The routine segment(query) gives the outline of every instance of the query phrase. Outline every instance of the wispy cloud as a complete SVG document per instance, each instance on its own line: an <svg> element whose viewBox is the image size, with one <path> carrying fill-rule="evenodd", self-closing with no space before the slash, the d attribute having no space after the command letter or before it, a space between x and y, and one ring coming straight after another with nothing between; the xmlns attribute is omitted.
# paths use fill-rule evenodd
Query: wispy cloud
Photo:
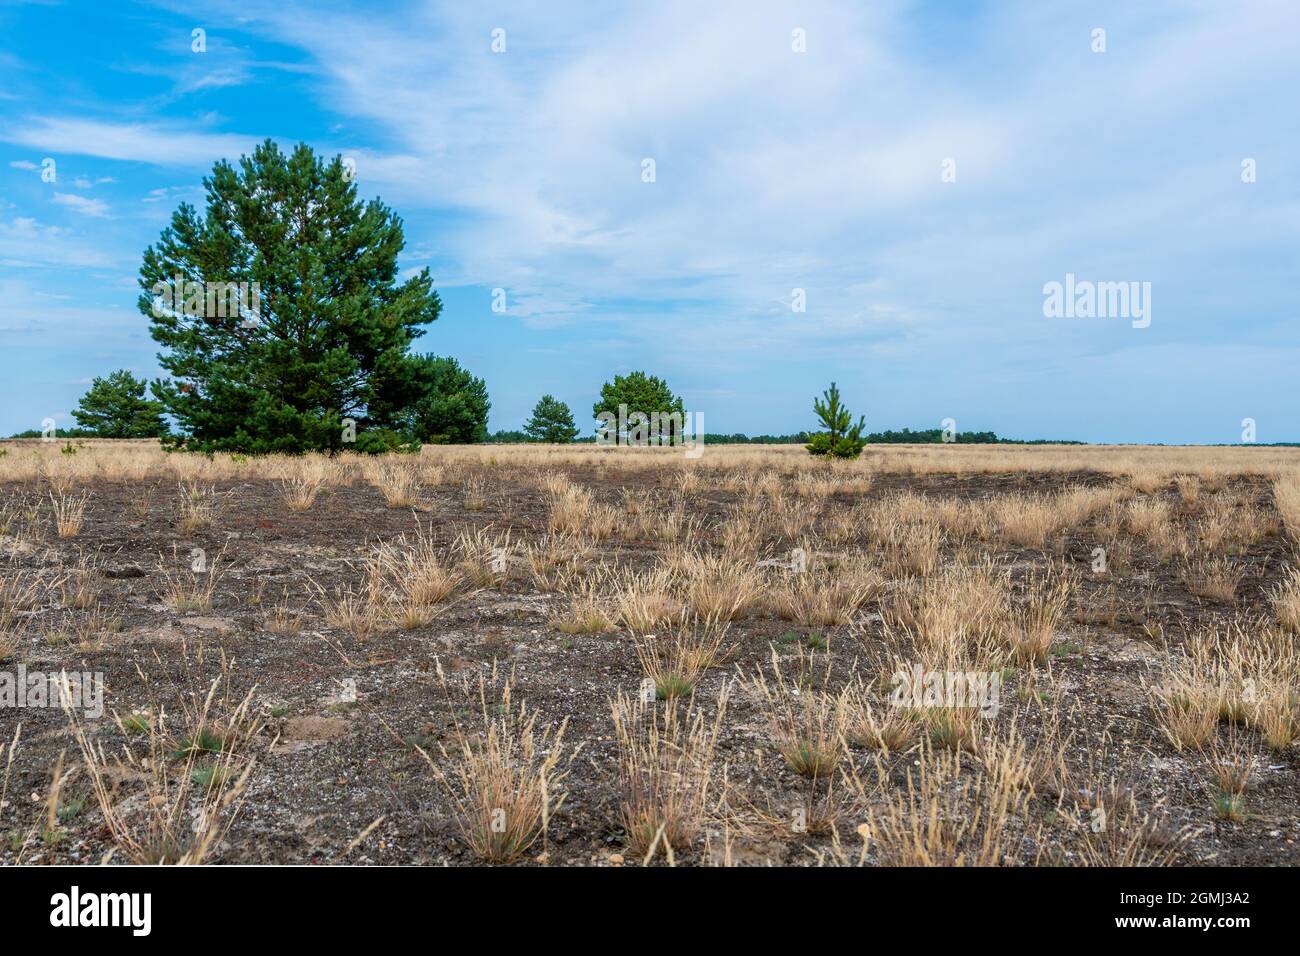
<svg viewBox="0 0 1300 956"><path fill-rule="evenodd" d="M0 261L12 268L61 267L88 268L102 268L120 264L123 260L115 254L109 253L60 227L42 224L30 217L17 217L7 222L0 221ZM14 304L10 301L5 304L9 309Z"/></svg>
<svg viewBox="0 0 1300 956"><path fill-rule="evenodd" d="M215 158L226 157L235 158L252 150L261 137L210 132L170 123L116 122L104 120L63 117L38 116L19 120L0 135L6 141L54 152L174 166L210 167Z"/></svg>
<svg viewBox="0 0 1300 956"><path fill-rule="evenodd" d="M109 216L109 207L103 200L85 197L74 194L55 192L52 199L55 204L63 206L80 215L102 218Z"/></svg>
<svg viewBox="0 0 1300 956"><path fill-rule="evenodd" d="M258 23L279 41L307 47L327 78L326 96L336 108L381 130L392 160L357 166L362 185L411 202L473 209L444 239L466 282L510 289L513 314L532 321L612 320L618 311L590 309L590 302L619 298L688 300L658 321L687 325L715 351L751 345L734 323L804 288L809 312L769 317L756 340L793 356L856 340L868 350L876 333L918 354L938 343L1042 336L1039 287L1074 264L1110 275L1170 276L1175 256L1218 244L1240 230L1239 154L1260 148L1257 131L1283 121L1258 84L1285 85L1300 74L1288 40L1300 26L1300 11L1288 4L1260 4L1248 18L1218 7L1161 4L1162 19L1114 6L1100 12L1113 40L1106 56L1090 53L1088 24L1027 4L1002 7L964 38L986 61L1009 64L1013 76L986 70L974 82L907 48L910 4L789 6L671 3L629 8L594 24L579 7L482 12L444 3L397 8L390 17L335 12L312 18L297 4L276 4ZM1239 106L1216 122L1223 155L1210 162L1201 118L1208 104L1231 99ZM1277 239L1295 237L1294 225L1254 222ZM489 26L506 29L506 52L491 53ZM1022 50L1025 35L1052 55L1036 61ZM1110 333L1097 329L1057 338L1061 346ZM791 50L794 27L806 31L807 53ZM940 180L944 160L954 160L956 183ZM645 159L655 161L655 182L641 181Z"/></svg>

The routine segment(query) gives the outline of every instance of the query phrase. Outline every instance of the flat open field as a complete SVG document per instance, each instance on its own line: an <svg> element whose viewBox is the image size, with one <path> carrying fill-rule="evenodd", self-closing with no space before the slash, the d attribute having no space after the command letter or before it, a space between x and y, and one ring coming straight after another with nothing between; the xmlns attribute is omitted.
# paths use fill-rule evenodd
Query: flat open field
<svg viewBox="0 0 1300 956"><path fill-rule="evenodd" d="M40 441L0 443L0 675L92 674L68 708L0 697L0 863L131 861L563 865L1300 864L1300 573L1300 450L1261 448L870 446L859 462L827 468L795 446L709 446L698 459L676 450L530 446L426 447L419 457L267 459L167 455L146 443L90 442L68 449Z"/></svg>

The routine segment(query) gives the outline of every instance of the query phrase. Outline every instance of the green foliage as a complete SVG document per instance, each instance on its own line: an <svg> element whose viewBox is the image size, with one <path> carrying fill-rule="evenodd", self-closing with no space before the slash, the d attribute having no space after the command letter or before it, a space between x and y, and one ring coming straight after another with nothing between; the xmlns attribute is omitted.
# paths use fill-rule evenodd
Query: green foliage
<svg viewBox="0 0 1300 956"><path fill-rule="evenodd" d="M362 454L375 455L393 452L400 453L415 453L420 450L421 442L407 434L384 428L373 428L357 434L355 443L350 445L350 449Z"/></svg>
<svg viewBox="0 0 1300 956"><path fill-rule="evenodd" d="M809 431L783 435L762 434L753 436L742 433L707 433L702 437L705 445L774 444L809 444L814 437ZM943 443L943 433L942 429L912 430L906 428L896 431L890 430L862 435L865 444L882 443ZM1053 439L1031 439L1025 440L1002 438L991 432L958 432L954 440L958 443L1026 445L1053 444L1079 445L1084 443L1075 440ZM488 441L502 443L520 443L528 440L526 433L520 430L504 430L492 434ZM595 442L593 437L579 437L576 442Z"/></svg>
<svg viewBox="0 0 1300 956"><path fill-rule="evenodd" d="M154 382L154 393L182 429L169 443L198 451L292 452L343 447L343 418L354 419L359 437L369 429L401 429L399 419L416 393L422 360L408 354L408 347L440 313L441 303L426 269L399 284L397 259L405 241L400 219L379 201L362 202L340 159L326 163L304 144L286 155L269 139L234 166L222 160L205 181L207 209L201 216L190 204L181 204L157 243L145 251L140 272L140 311L151 318L151 336L163 347L158 360L173 379ZM257 283L256 312L245 303L231 310L203 295L217 283ZM155 308L155 297L166 297L167 305Z"/></svg>
<svg viewBox="0 0 1300 956"><path fill-rule="evenodd" d="M56 809L57 817L60 823L67 824L79 815L84 808L90 795L88 791L69 796L65 801L60 801Z"/></svg>
<svg viewBox="0 0 1300 956"><path fill-rule="evenodd" d="M90 388L80 400L79 407L71 413L82 429L98 438L150 438L166 435L167 427L162 417L163 403L145 398L146 381L137 379L127 370L117 370L105 377L94 377Z"/></svg>
<svg viewBox="0 0 1300 956"><path fill-rule="evenodd" d="M888 430L864 436L866 443L910 443L914 444L937 443L945 443L945 432L941 429L912 430L907 427L900 430ZM948 441L958 443L991 444L1003 442L992 432L955 432Z"/></svg>
<svg viewBox="0 0 1300 956"><path fill-rule="evenodd" d="M437 444L452 443L475 443L487 440L487 425L490 403L485 382L460 366L454 358L423 355L411 359L412 376L408 384L414 390L406 397L407 407L396 411L392 418L408 433L420 442Z"/></svg>
<svg viewBox="0 0 1300 956"><path fill-rule="evenodd" d="M822 399L814 399L814 410L825 431L814 434L806 447L810 454L817 456L828 456L841 459L856 459L860 454L865 443L862 437L862 430L865 424L865 417L860 417L856 425L852 421L851 412L842 404L836 383L832 382L829 389L824 392Z"/></svg>
<svg viewBox="0 0 1300 956"><path fill-rule="evenodd" d="M937 428L933 429L913 430L905 428L899 430L889 430L868 434L863 438L868 444L881 443L907 443L912 444L941 443L945 441L943 430ZM1017 444L1024 445L1047 444L1083 444L1079 441L1058 439L1041 439L1021 440L1000 438L992 431L980 432L956 432L951 441L960 444Z"/></svg>
<svg viewBox="0 0 1300 956"><path fill-rule="evenodd" d="M98 435L92 430L79 428L58 428L51 433L53 438L94 438ZM15 439L28 439L45 437L46 433L37 429L28 429L8 437Z"/></svg>
<svg viewBox="0 0 1300 956"><path fill-rule="evenodd" d="M741 433L722 434L718 433L706 433L703 438L705 444L719 445L726 444L805 444L810 441L811 435L805 431L788 435L778 435L764 434L751 436Z"/></svg>
<svg viewBox="0 0 1300 956"><path fill-rule="evenodd" d="M527 433L519 429L510 429L508 430L500 430L491 434L487 440L490 443L505 444L512 444L525 443L531 440Z"/></svg>
<svg viewBox="0 0 1300 956"><path fill-rule="evenodd" d="M578 434L579 430L575 424L572 412L568 405L547 393L537 403L528 422L525 423L524 430L530 440L551 443L571 443Z"/></svg>
<svg viewBox="0 0 1300 956"><path fill-rule="evenodd" d="M865 443L851 435L847 435L838 439L833 439L827 432L820 432L813 435L806 447L810 454L817 456L829 456L833 458L850 460L855 459L859 456Z"/></svg>
<svg viewBox="0 0 1300 956"><path fill-rule="evenodd" d="M613 381L601 385L600 400L593 405L593 416L599 420L602 413L613 416L617 419L621 405L626 405L626 414L630 417L637 412L650 416L656 414L661 416L677 414L685 417L684 405L681 398L673 393L665 380L641 371L634 371L625 376L616 375ZM672 431L662 427L657 430L646 430L652 442L661 437L666 440L672 437ZM629 429L623 424L618 441L623 441ZM598 426L598 431L603 430L603 426Z"/></svg>
<svg viewBox="0 0 1300 956"><path fill-rule="evenodd" d="M150 729L151 723L151 717L146 713L137 712L126 716L122 718L121 725L124 731L129 735L140 735L146 733Z"/></svg>
<svg viewBox="0 0 1300 956"><path fill-rule="evenodd" d="M172 750L171 755L173 759L182 760L192 755L203 753L219 754L225 748L226 742L220 735L210 729L204 728L194 735L182 737L178 746Z"/></svg>

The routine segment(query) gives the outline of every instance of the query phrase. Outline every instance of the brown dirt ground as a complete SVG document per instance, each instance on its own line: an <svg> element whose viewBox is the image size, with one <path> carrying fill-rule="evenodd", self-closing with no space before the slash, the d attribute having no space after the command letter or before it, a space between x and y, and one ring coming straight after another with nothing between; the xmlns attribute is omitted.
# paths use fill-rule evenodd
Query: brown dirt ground
<svg viewBox="0 0 1300 956"><path fill-rule="evenodd" d="M59 606L58 596L25 622L19 658L30 669L103 671L109 713L174 708L185 694L205 688L227 656L238 695L253 687L265 721L256 770L240 815L214 861L224 863L470 864L476 861L459 836L447 802L422 758L403 739L435 745L453 734L453 710L436 677L435 658L449 674L477 677L497 662L516 673L517 692L551 724L568 717L567 741L583 744L568 781L568 799L549 827L549 864L605 864L626 853L618 815L618 759L607 699L619 688L633 692L642 676L626 634L566 637L546 624L564 595L540 592L522 574L455 600L431 625L410 631L390 630L361 642L324 624L312 608L302 633L277 637L263 629L263 614L287 589L291 605L309 607L308 581L357 580L349 565L370 545L425 524L447 545L465 528L511 529L516 540L542 534L546 521L545 497L525 473L493 472L487 508L468 513L455 487L425 488L422 512L387 508L379 492L363 483L331 488L305 513L290 513L273 481L223 482L224 503L213 527L187 538L175 526L175 482L151 481L157 502L148 518L136 518L130 504L140 484L96 482L82 532L72 541L49 537L33 548L6 542L17 566L74 562L79 552L99 553L110 575L135 565L142 576L99 578L100 598L121 616L121 629L96 650L48 643L43 636L52 622L81 612ZM1075 735L1069 754L1082 765L1098 751L1103 730L1109 733L1108 764L1169 822L1192 834L1179 860L1188 864L1300 864L1300 764L1295 753L1265 753L1244 824L1215 819L1203 764L1174 750L1157 729L1141 681L1154 677L1167 652L1144 636L1143 621L1157 620L1176 644L1186 624L1267 609L1266 592L1282 575L1288 551L1275 535L1239 557L1249 565L1235 608L1189 596L1172 565L1139 553L1130 572L1112 576L1118 614L1075 615L1051 662L1054 708ZM58 710L0 710L0 740L9 741L19 718L24 724L0 821L0 864L15 861L16 840L39 818L58 754L78 755ZM733 698L720 753L733 784L751 801L783 813L799 801L803 785L772 749L756 700L740 691ZM868 493L833 495L826 507L844 507L903 488L938 497L1048 490L1110 478L1080 474L880 477ZM186 616L161 603L156 567L175 547L223 554L227 564L212 609ZM709 701L737 667L750 671L770 658L770 644L793 656L788 622L752 613L732 625L730 663L705 677L698 694ZM93 797L52 843L23 849L25 861L97 862L111 846ZM736 861L808 864L829 838L776 831L737 839ZM593 470L569 469L570 476L614 504L625 487L654 501L669 495L670 477L651 472L610 477ZM844 628L827 631L837 676L848 676L881 624L870 605L857 635ZM661 544L617 541L598 546L602 560L650 566ZM1054 553L1086 572L1095 538L1086 528L1073 530ZM1024 674L1016 672L1006 694L1031 738L1045 713L1039 701L1015 693ZM707 488L691 496L692 512L708 522L721 518L737 495ZM1043 821L1076 809L1069 795L1037 794L1030 810ZM110 752L124 744L122 732L107 718L93 724L97 742ZM1267 481L1235 477L1231 487L1267 502ZM33 483L0 487L0 497L32 500L44 490ZM1045 552L995 550L1003 560L1042 563ZM341 681L356 680L357 703L339 703ZM703 845L677 857L678 864L706 861ZM911 758L895 756L888 775L899 781ZM381 816L385 820L349 853L352 840ZM848 844L857 820L850 815L839 824ZM1084 575L1085 596L1104 589ZM86 784L74 776L70 793Z"/></svg>

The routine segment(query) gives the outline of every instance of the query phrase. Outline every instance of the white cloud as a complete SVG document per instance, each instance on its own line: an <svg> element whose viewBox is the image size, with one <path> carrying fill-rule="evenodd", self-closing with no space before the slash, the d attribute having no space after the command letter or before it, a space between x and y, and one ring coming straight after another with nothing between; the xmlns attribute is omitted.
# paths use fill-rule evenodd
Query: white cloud
<svg viewBox="0 0 1300 956"><path fill-rule="evenodd" d="M1300 76L1290 40L1300 26L1300 8L1262 3L1248 18L1216 6L1159 5L1164 15L1108 5L1109 54L1090 54L1088 29L1030 2L987 10L941 49L932 49L909 4L758 3L702 5L676 0L593 17L581 4L483 10L434 2L386 16L338 11L318 17L289 2L266 9L255 28L310 50L327 83L322 102L387 134L385 142L357 152L360 188L399 205L470 210L438 238L456 272L438 281L507 287L513 315L543 326L571 321L644 322L644 315L596 305L616 298L667 301L688 335L716 353L762 345L795 356L891 336L889 348L918 353L936 339L982 341L1059 334L1042 328L1038 288L1078 260L1116 279L1178 272L1176 257L1227 242L1243 228L1234 154L1255 148L1261 129L1275 140L1286 119L1261 89L1290 87ZM735 334L736 324L786 300L795 286L808 289L809 313L754 320L752 338ZM1294 237L1294 225L1253 218L1251 231ZM490 53L489 27L507 28L507 53ZM790 30L807 29L808 53L791 52ZM940 162L957 159L957 183L940 182ZM641 161L656 159L657 182L641 183Z"/></svg>
<svg viewBox="0 0 1300 956"><path fill-rule="evenodd" d="M119 264L118 257L86 243L65 229L40 223L32 217L18 217L6 222L0 221L0 259L10 268L61 267L82 268L103 268Z"/></svg>
<svg viewBox="0 0 1300 956"><path fill-rule="evenodd" d="M79 189L90 189L97 185L106 184L115 182L114 177L106 177L92 178L85 176L77 176L73 181L73 185Z"/></svg>
<svg viewBox="0 0 1300 956"><path fill-rule="evenodd" d="M101 218L107 218L109 213L109 207L104 201L66 193L55 192L53 198L54 203L68 208L79 215Z"/></svg>
<svg viewBox="0 0 1300 956"><path fill-rule="evenodd" d="M54 349L67 349L70 338L85 347L100 346L121 347L134 337L147 336L148 321L135 310L114 315L105 308L106 296L92 283L79 285L77 297L71 302L51 301L32 280L10 276L0 279L0 301L5 303L0 332L12 336L35 337L40 345Z"/></svg>
<svg viewBox="0 0 1300 956"><path fill-rule="evenodd" d="M233 157L252 151L259 137L208 132L175 125L158 123L124 123L64 117L36 117L12 123L1 135L8 141L59 153L94 156L116 160L138 161L159 165L210 167L216 158Z"/></svg>

